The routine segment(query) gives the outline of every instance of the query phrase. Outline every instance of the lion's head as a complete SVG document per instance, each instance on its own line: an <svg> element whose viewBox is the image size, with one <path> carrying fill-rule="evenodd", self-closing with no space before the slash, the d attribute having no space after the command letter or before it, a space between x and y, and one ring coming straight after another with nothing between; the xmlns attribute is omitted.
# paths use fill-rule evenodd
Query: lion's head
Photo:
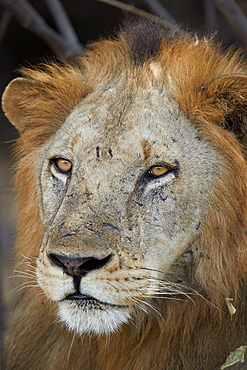
<svg viewBox="0 0 247 370"><path fill-rule="evenodd" d="M246 188L247 172L244 151L246 132L247 79L246 68L237 54L224 53L209 40L199 41L192 36L169 38L155 25L148 26L156 30L152 39L144 40L142 29L147 29L145 24L129 32L125 29L115 41L103 41L91 45L83 56L71 65L49 65L31 70L22 70L26 77L14 80L6 90L3 100L3 107L9 119L21 132L17 181L20 191L20 210L19 233L17 244L18 253L35 259L35 271L38 284L48 299L45 306L55 302L60 320L71 330L79 334L93 334L101 335L122 330L124 326L144 322L149 315L161 315L161 321L172 313L178 317L190 311L197 321L200 314L204 318L210 314L215 317L229 316L225 299L230 297L237 308L239 287L247 273L246 229ZM179 330L174 330L183 337L182 321L178 319ZM189 323L185 322L186 333L190 332ZM167 331L172 330L167 323Z"/></svg>

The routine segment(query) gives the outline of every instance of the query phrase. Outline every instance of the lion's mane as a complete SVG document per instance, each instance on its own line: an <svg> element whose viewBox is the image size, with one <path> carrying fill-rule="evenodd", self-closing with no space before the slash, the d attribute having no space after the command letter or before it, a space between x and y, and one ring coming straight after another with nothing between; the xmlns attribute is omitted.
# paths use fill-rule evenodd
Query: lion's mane
<svg viewBox="0 0 247 370"><path fill-rule="evenodd" d="M88 337L80 338L67 331L56 319L56 308L42 294L37 296L37 289L23 289L16 307L7 342L7 369L133 369L137 370L164 369L203 369L212 370L220 367L229 352L240 345L247 344L247 301L246 288L247 266L247 199L246 195L247 173L245 150L246 143L247 85L247 67L239 52L231 50L225 51L212 39L200 39L193 35L170 35L159 26L144 22L139 25L124 29L116 39L100 41L89 45L84 55L67 64L49 64L35 68L21 70L26 79L17 80L7 88L3 98L3 107L9 119L22 132L17 144L17 174L16 179L19 197L18 232L16 246L18 262L26 262L25 256L37 256L44 230L38 211L34 170L37 149L54 134L65 118L77 103L99 84L108 84L111 80L128 78L128 69L141 70L144 80L146 65L154 60L162 66L162 76L176 102L206 140L210 141L225 160L224 174L211 202L209 215L200 233L200 244L204 252L193 255L188 271L188 279L191 285L201 296L195 295L189 309L181 300L157 300L157 309L163 316L141 314L133 320L133 324L123 326L119 332L95 339ZM230 315L226 299L236 308L236 314Z"/></svg>

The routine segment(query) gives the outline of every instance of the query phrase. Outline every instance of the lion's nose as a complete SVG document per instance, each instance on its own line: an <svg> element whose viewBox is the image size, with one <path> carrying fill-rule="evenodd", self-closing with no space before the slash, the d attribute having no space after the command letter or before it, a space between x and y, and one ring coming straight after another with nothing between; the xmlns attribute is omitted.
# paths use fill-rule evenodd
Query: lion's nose
<svg viewBox="0 0 247 370"><path fill-rule="evenodd" d="M78 276L78 277L82 277L86 275L88 273L93 270L99 269L107 264L111 257L111 254L106 257L102 259L98 259L93 257L75 257L75 258L62 255L54 254L49 254L48 256L52 263L57 266L62 268L64 272L65 273L73 277Z"/></svg>

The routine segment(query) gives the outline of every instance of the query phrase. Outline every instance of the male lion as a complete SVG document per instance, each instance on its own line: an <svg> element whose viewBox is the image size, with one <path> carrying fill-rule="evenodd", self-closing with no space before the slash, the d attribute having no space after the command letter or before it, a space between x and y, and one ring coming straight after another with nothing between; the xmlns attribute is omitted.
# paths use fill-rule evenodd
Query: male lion
<svg viewBox="0 0 247 370"><path fill-rule="evenodd" d="M33 69L22 69L24 78L16 78L7 88L3 97L3 108L7 116L20 132L17 148L18 157L17 184L19 191L19 217L17 241L18 270L24 281L7 342L7 369L59 369L208 370L219 369L230 351L247 343L247 311L246 288L247 266L247 201L246 197L247 167L245 154L247 101L247 67L238 52L224 51L211 39L200 39L192 35L180 36L150 22L142 21L126 28L114 39L97 42L89 46L81 57L68 64L49 64Z"/></svg>

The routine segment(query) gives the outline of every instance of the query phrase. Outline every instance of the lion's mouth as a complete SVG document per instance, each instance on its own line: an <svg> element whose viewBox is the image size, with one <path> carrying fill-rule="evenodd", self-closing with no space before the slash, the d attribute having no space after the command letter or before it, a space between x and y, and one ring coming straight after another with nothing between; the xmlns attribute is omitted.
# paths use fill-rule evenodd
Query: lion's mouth
<svg viewBox="0 0 247 370"><path fill-rule="evenodd" d="M79 293L76 292L67 296L63 299L63 301L67 301L75 303L80 306L89 306L97 308L101 308L101 309L109 307L120 308L125 308L129 306L123 305L114 304L107 302L101 301L91 296L86 295Z"/></svg>
<svg viewBox="0 0 247 370"><path fill-rule="evenodd" d="M74 306L75 305L84 309L102 309L102 306L106 305L95 298L91 296L86 295L79 293L74 293L67 296L62 300Z"/></svg>
<svg viewBox="0 0 247 370"><path fill-rule="evenodd" d="M79 293L74 293L72 294L71 294L67 296L66 296L65 300L80 301L89 301L87 300L93 301L97 301L96 299L90 296Z"/></svg>

